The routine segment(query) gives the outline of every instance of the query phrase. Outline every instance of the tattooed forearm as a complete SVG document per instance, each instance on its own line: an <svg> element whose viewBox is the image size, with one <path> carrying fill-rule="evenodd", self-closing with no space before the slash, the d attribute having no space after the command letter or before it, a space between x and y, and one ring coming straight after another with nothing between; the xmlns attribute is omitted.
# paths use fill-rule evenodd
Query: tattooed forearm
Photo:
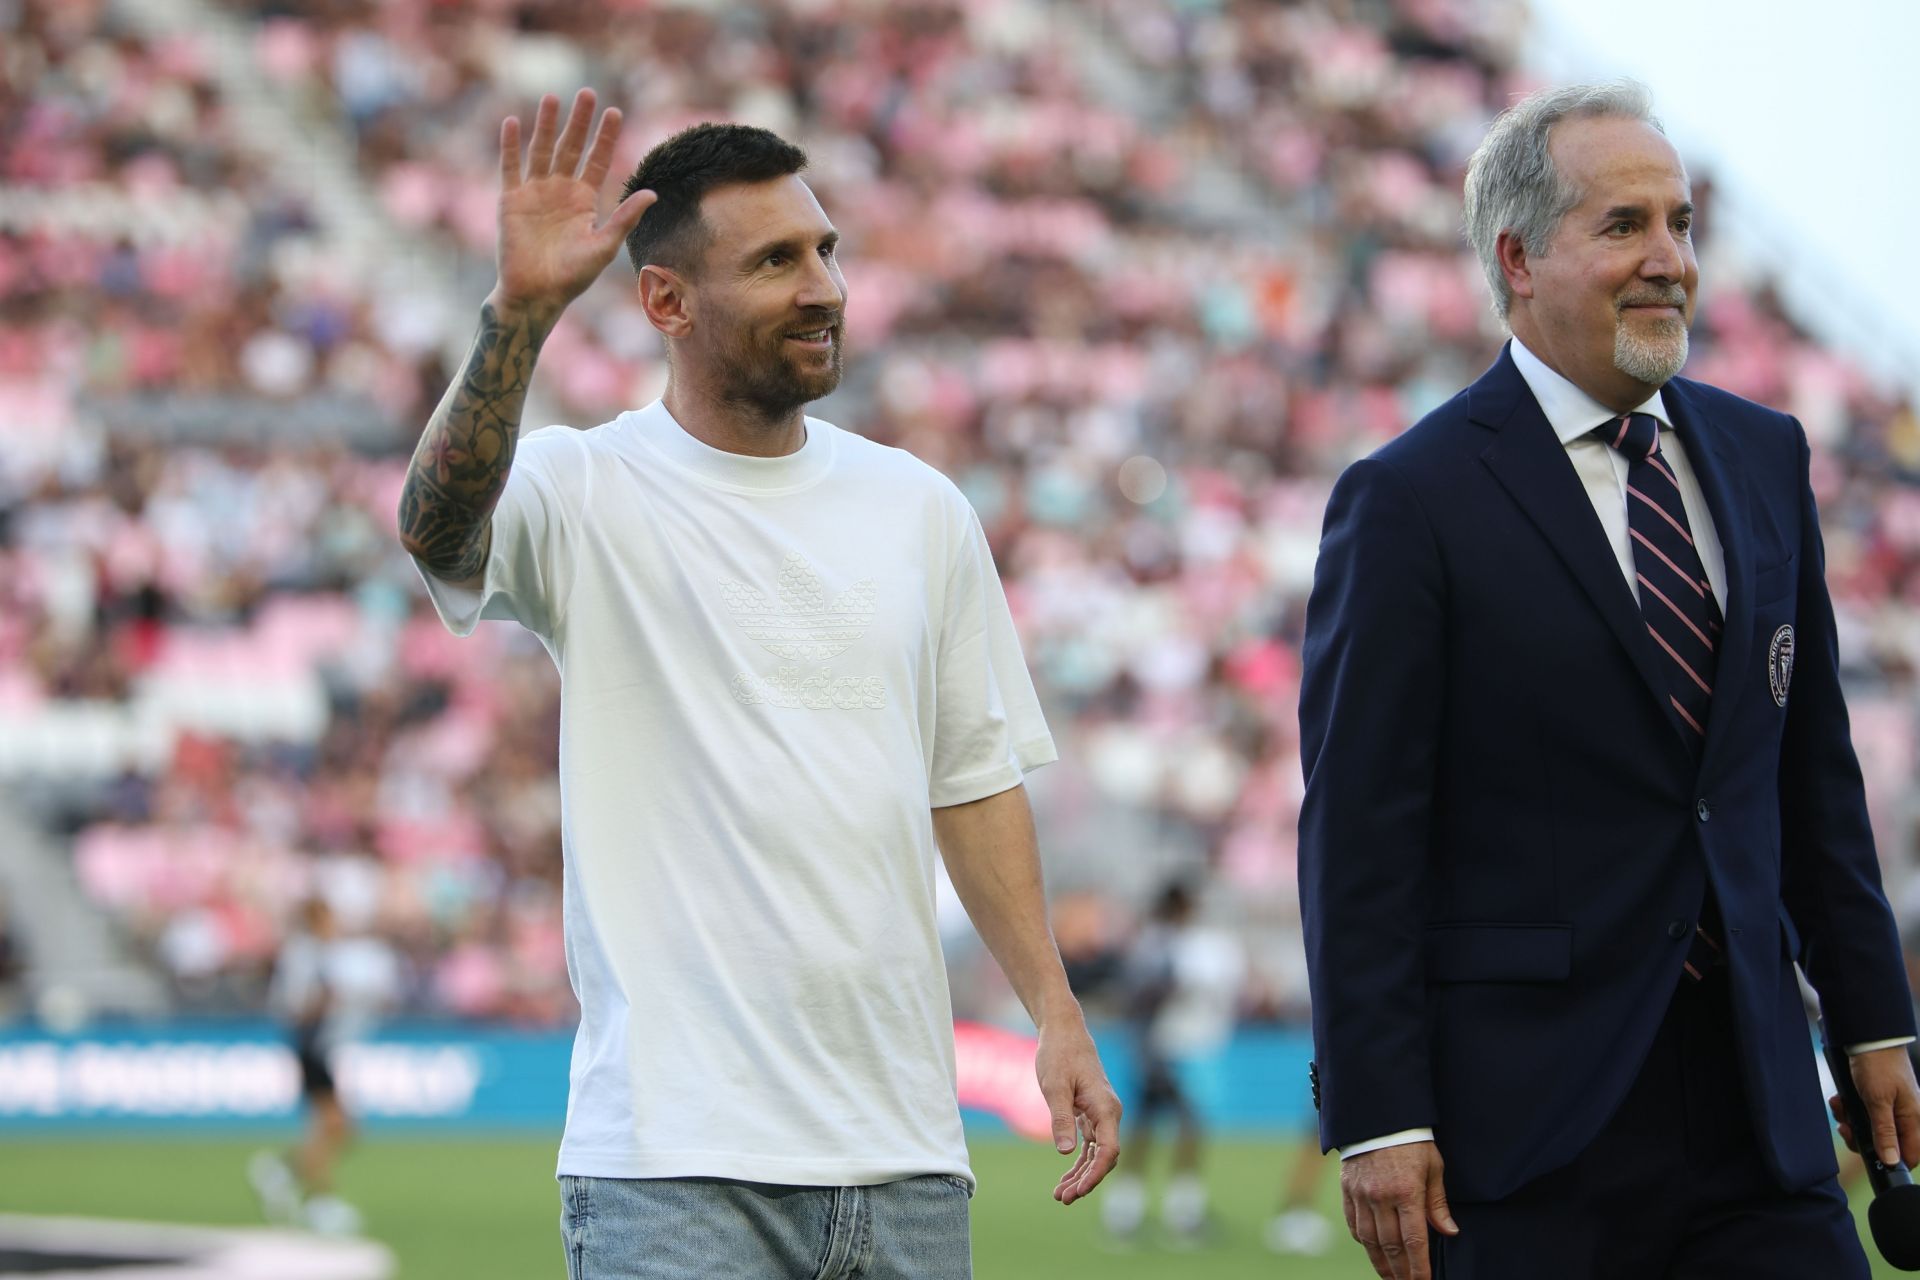
<svg viewBox="0 0 1920 1280"><path fill-rule="evenodd" d="M497 310L491 298L481 309L481 324L465 366L434 412L412 458L403 488L398 513L399 532L405 549L438 578L456 583L479 576L490 548L490 516L504 488L516 446L520 418L538 353L553 323L527 313Z"/></svg>

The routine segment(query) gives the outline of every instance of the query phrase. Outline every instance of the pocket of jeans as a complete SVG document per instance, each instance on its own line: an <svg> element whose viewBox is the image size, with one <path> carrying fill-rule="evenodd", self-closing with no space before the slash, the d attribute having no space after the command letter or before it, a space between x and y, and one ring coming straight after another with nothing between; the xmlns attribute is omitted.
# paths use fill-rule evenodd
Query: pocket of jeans
<svg viewBox="0 0 1920 1280"><path fill-rule="evenodd" d="M939 1180L958 1190L969 1199L974 1195L974 1184L964 1178L954 1175L943 1175L935 1175Z"/></svg>
<svg viewBox="0 0 1920 1280"><path fill-rule="evenodd" d="M571 1175L562 1175L559 1179L563 1203L563 1225L566 1230L573 1233L583 1232L586 1228L589 1218L590 1179Z"/></svg>

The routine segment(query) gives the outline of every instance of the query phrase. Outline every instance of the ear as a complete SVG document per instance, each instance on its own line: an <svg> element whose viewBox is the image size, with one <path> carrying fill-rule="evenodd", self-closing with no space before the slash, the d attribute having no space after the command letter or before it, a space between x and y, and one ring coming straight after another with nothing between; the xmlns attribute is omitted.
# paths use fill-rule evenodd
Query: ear
<svg viewBox="0 0 1920 1280"><path fill-rule="evenodd" d="M1509 288L1514 296L1531 299L1533 295L1530 261L1524 243L1516 231L1508 229L1500 232L1496 242L1496 253L1500 266Z"/></svg>
<svg viewBox="0 0 1920 1280"><path fill-rule="evenodd" d="M651 324L667 338L686 337L693 327L694 307L692 292L686 279L670 268L651 264L642 268L636 284L639 300Z"/></svg>

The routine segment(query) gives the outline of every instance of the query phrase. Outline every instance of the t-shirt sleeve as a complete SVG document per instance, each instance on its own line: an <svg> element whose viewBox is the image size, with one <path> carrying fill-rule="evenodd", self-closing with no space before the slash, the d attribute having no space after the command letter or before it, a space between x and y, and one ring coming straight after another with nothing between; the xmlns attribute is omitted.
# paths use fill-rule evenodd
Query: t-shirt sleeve
<svg viewBox="0 0 1920 1280"><path fill-rule="evenodd" d="M584 503L589 476L579 432L567 427L547 427L521 437L505 488L491 518L492 542L481 585L461 587L442 581L415 562L438 616L454 635L468 636L481 619L515 620L544 640L550 638L572 576L578 515Z"/></svg>
<svg viewBox="0 0 1920 1280"><path fill-rule="evenodd" d="M965 506L964 525L951 558L937 662L937 702L930 782L931 805L939 808L981 799L1019 785L1025 773L1059 758L1026 666L1003 590L978 518L956 493L956 501Z"/></svg>
<svg viewBox="0 0 1920 1280"><path fill-rule="evenodd" d="M268 1006L277 1016L289 1019L300 1016L309 1002L319 993L322 981L318 948L306 934L296 934L284 944L275 965L268 992Z"/></svg>

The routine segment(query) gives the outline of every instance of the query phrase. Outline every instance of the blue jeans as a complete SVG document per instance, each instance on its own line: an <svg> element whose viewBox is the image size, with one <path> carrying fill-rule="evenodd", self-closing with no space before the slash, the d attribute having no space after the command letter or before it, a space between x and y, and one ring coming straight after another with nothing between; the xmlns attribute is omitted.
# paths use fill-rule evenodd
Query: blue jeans
<svg viewBox="0 0 1920 1280"><path fill-rule="evenodd" d="M832 1187L761 1184L709 1178L651 1179L563 1177L561 1226L570 1280L970 1280L969 1184L958 1176L932 1175L867 1186Z"/></svg>

